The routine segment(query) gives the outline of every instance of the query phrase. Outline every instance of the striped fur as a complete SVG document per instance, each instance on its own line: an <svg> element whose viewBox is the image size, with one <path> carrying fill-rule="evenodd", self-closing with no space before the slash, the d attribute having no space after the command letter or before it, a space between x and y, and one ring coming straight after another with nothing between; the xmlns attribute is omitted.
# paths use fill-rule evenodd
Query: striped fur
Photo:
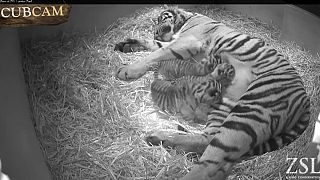
<svg viewBox="0 0 320 180"><path fill-rule="evenodd" d="M161 80L156 80L152 82L151 87L151 94L153 102L163 111L173 114L177 113L181 115L184 120L190 121L198 123L205 123L207 119L207 115L212 106L219 104L221 101L221 86L218 81L212 80L208 80L209 78L207 76L203 77L196 77L188 76L177 79L173 81Z"/></svg>
<svg viewBox="0 0 320 180"><path fill-rule="evenodd" d="M225 179L232 166L242 158L247 155L275 150L292 142L303 133L309 122L310 114L310 102L301 79L297 72L284 57L273 48L266 45L263 40L236 31L208 17L198 14L189 13L179 9L169 9L161 13L159 18L173 23L171 32L164 35L159 31L156 38L158 46L147 46L153 52L148 56L140 61L119 68L115 76L126 81L137 79L145 74L151 66L159 62L170 59L185 59L192 58L198 60L218 54L226 54L231 57L228 61L235 69L236 75L231 85L226 89L223 99L229 99L232 105L223 105L218 109L210 112L209 119L203 134L169 134L161 135L161 131L156 132L152 135L147 137L147 140L165 142L173 147L195 152L204 153L188 174L181 179L186 180L204 180L211 179L218 180ZM163 36L165 42L170 38L169 42L158 43ZM153 43L144 43L149 45Z"/></svg>
<svg viewBox="0 0 320 180"><path fill-rule="evenodd" d="M207 120L208 112L216 108L221 101L222 95L227 87L233 79L234 75L234 68L230 65L225 63L223 64L219 64L216 69L222 72L218 77L214 77L215 71L207 72L202 70L204 68L189 68L192 67L199 67L197 66L191 66L196 63L188 64L190 63L184 63L178 60L172 60L160 65L159 69L165 74L166 81L155 78L151 85L151 96L154 103L163 111L171 113L171 114L178 113L186 120L198 123L205 123ZM179 67L178 71L175 67Z"/></svg>
<svg viewBox="0 0 320 180"><path fill-rule="evenodd" d="M164 79L167 80L172 80L186 76L204 76L214 71L218 64L221 64L221 60L220 56L214 56L214 57L202 59L200 62L194 62L194 61L190 59L191 60L170 59L170 60L161 61L154 66L154 67L150 68L150 70L154 71L154 77L155 79L159 79L159 74L161 74Z"/></svg>

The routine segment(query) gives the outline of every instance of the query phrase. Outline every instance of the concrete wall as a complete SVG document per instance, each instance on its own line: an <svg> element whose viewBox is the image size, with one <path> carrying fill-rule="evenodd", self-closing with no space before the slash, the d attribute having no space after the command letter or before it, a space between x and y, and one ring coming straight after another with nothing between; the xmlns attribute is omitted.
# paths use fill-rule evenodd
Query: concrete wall
<svg viewBox="0 0 320 180"><path fill-rule="evenodd" d="M51 180L50 174L44 161L36 136L31 118L31 114L28 99L26 92L26 87L22 70L20 45L17 30L13 28L0 28L0 54L1 58L0 65L0 82L1 86L0 91L0 158L2 163L2 171L8 175L13 180ZM1 166L0 169L0 180L1 176Z"/></svg>

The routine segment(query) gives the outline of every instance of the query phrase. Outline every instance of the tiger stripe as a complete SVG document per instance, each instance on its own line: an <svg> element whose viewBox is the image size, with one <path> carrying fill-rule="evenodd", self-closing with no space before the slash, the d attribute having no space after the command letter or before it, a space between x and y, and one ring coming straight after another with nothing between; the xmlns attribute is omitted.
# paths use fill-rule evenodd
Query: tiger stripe
<svg viewBox="0 0 320 180"><path fill-rule="evenodd" d="M275 150L293 141L303 132L307 125L303 119L308 119L308 113L301 113L299 103L309 104L302 99L307 97L301 80L293 67L275 50L269 47L265 46L265 42L259 39L231 31L220 36L211 36L208 49L208 54L214 54L223 52L227 52L232 54L245 63L251 64L252 72L259 78L249 86L246 93L239 99L240 105L235 106L227 117L222 113L213 112L215 119L224 119L220 128L225 128L229 130L244 131L248 136L252 138L248 152L240 156L256 155ZM252 121L261 124L265 124L267 128L270 124L270 121L262 109L271 108L277 111L288 111L291 115L287 121L287 124L293 124L291 130L284 130L279 127L285 127L283 123L277 125L276 129L272 129L272 135L261 143L258 139L259 134L250 126L245 123ZM215 137L210 143L210 147L222 147ZM203 31L203 33L210 33L210 30L216 30L212 33L218 32L218 25ZM210 132L210 128L216 129L220 126L210 126L210 123L207 123L206 132ZM245 119L247 120L235 121L231 120L234 115L240 119ZM284 117L279 116L274 120L279 121ZM206 23L205 25L211 25L216 23ZM287 100L293 96L289 104ZM224 149L227 154L226 146ZM296 115L300 112L300 116Z"/></svg>
<svg viewBox="0 0 320 180"><path fill-rule="evenodd" d="M158 63L150 69L154 72L154 75L155 79L159 79L158 76L160 73L164 78L166 80L172 80L180 78L184 76L203 76L207 75L214 70L217 65L221 63L221 59L213 57L213 58L203 60L199 63L192 62L192 60L188 60L172 59L164 61L162 61Z"/></svg>
<svg viewBox="0 0 320 180"><path fill-rule="evenodd" d="M169 42L163 48L156 50L143 60L124 67L120 67L116 75L119 79L126 80L136 79L144 75L151 64L160 62L170 59L187 59L191 57L198 61L203 57L212 57L218 54L227 54L233 57L225 63L229 63L235 67L236 74L235 81L227 87L219 107L208 113L208 120L202 135L183 135L175 134L164 140L174 139L170 144L176 145L183 149L204 153L188 174L181 179L185 180L202 179L213 179L218 180L225 179L230 169L236 162L244 157L260 154L278 149L292 142L302 134L308 125L310 117L310 102L301 79L295 68L291 66L287 59L273 48L269 46L262 40L236 31L206 16L174 8L170 8L160 13L159 21L155 28L155 39L164 42ZM248 84L244 91L238 94L240 84ZM193 149L197 145L201 145L200 148ZM228 97L232 97L229 102L227 102ZM228 103L232 106L223 105Z"/></svg>
<svg viewBox="0 0 320 180"><path fill-rule="evenodd" d="M172 114L177 113L181 113L185 120L194 121L194 117L184 114L184 108L188 108L190 113L190 111L196 111L196 108L200 106L201 103L208 103L207 97L203 97L208 94L208 90L215 92L221 92L221 86L218 81L212 79L208 76L185 76L171 81L165 80L156 80L152 82L151 87L151 95L152 99L156 106L160 108L162 111L171 113ZM221 97L215 93L212 93L211 101L208 105L209 107L214 104L219 104ZM207 113L206 111L202 113Z"/></svg>

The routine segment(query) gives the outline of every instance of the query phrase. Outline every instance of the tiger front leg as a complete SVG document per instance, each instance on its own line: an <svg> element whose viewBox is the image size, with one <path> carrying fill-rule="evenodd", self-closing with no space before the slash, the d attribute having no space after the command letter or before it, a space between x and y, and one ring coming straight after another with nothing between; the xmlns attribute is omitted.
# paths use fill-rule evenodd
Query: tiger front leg
<svg viewBox="0 0 320 180"><path fill-rule="evenodd" d="M230 114L223 123L211 141L201 157L188 174L180 180L224 180L228 176L230 171L234 164L240 161L242 156L243 155L258 144L259 144L265 141L269 138L271 133L268 124L262 124L254 119L252 119L248 116L249 117L241 117L234 114Z"/></svg>
<svg viewBox="0 0 320 180"><path fill-rule="evenodd" d="M195 163L191 170L188 174L179 180L195 180L193 179L202 180L225 180L229 174L233 166L237 161L240 157L242 153L241 151L246 151L241 147L236 145L240 142L244 140L239 138L239 134L225 134L224 135L222 131L220 134L215 136L201 157L198 162ZM230 141L225 140L226 136L233 138L234 136L234 140Z"/></svg>
<svg viewBox="0 0 320 180"><path fill-rule="evenodd" d="M158 146L161 145L166 148L169 149L174 149L178 151L179 152L191 152L199 154L202 154L208 145L210 141L212 138L212 136L203 134L195 134L187 133L183 131L173 130L168 129L166 130L162 130L156 131L147 136L146 135L145 141L150 145L154 145Z"/></svg>
<svg viewBox="0 0 320 180"><path fill-rule="evenodd" d="M172 130L170 129L160 130L150 133L147 137L146 135L145 141L150 145L161 145L166 148L173 149L175 149L179 151L188 152L193 152L198 154L201 155L205 150L209 144L210 141L214 138L215 134L219 133L219 127L221 124L221 122L217 120L213 119L212 118L210 123L206 128L203 133L199 134L200 133L192 133L188 132L187 133L185 129L179 130Z"/></svg>
<svg viewBox="0 0 320 180"><path fill-rule="evenodd" d="M171 43L169 42L164 42L156 40L150 39L143 40L141 39L134 39L128 38L124 41L120 42L116 44L114 50L126 53L144 51L154 51L162 47L164 47Z"/></svg>
<svg viewBox="0 0 320 180"><path fill-rule="evenodd" d="M156 64L161 61L173 59L187 59L197 55L204 52L202 48L202 42L196 39L196 38L192 36L190 37L183 37L179 38L167 46L159 49L153 52L145 58L139 61L133 63L129 65L125 65L118 68L115 75L119 80L128 81L135 80L143 76L146 72L150 70L150 68Z"/></svg>

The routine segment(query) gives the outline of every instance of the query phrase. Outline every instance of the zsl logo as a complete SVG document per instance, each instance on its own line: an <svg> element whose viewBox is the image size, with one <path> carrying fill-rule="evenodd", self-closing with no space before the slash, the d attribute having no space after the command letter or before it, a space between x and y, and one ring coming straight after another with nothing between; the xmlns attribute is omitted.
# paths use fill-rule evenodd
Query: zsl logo
<svg viewBox="0 0 320 180"><path fill-rule="evenodd" d="M286 172L288 174L305 174L307 173L316 174L320 175L320 168L316 169L316 164L320 163L315 160L318 158L299 158L301 159L295 158L287 158L286 162L287 161L290 161L291 163L289 167ZM299 168L295 170L293 170L294 164L295 166L298 162Z"/></svg>

